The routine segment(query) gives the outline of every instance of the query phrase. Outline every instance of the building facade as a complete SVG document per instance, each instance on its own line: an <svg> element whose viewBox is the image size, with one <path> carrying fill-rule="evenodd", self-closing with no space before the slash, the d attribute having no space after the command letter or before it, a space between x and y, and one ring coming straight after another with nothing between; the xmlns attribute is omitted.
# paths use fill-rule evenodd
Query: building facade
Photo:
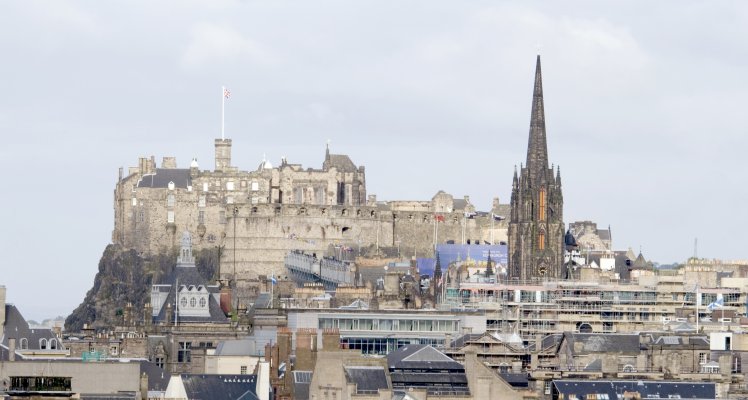
<svg viewBox="0 0 748 400"><path fill-rule="evenodd" d="M537 59L526 165L521 166L519 177L515 168L511 199L511 211L508 234L509 238L509 278L522 281L564 277L562 272L564 227L560 169L549 168L548 163L540 55Z"/></svg>

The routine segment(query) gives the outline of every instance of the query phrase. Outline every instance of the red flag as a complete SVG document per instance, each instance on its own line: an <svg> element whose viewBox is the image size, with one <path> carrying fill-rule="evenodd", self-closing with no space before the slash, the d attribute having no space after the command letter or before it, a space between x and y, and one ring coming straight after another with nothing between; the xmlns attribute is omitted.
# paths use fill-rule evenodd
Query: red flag
<svg viewBox="0 0 748 400"><path fill-rule="evenodd" d="M445 217L442 215L435 215L435 220L438 222L443 222L445 221Z"/></svg>

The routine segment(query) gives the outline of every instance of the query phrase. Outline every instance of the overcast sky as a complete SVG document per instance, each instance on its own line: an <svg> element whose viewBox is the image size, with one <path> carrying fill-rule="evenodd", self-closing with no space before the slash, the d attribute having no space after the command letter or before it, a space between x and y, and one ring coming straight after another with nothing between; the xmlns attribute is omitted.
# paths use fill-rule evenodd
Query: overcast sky
<svg viewBox="0 0 748 400"><path fill-rule="evenodd" d="M0 176L3 186L0 213L0 282L27 317L37 319L70 313L92 285L102 251L110 241L113 224L113 194L118 168L136 165L138 156L174 156L183 168L196 156L202 169L213 168L213 139L220 136L220 87L226 84L233 93L226 107L226 133L233 141L233 163L244 170L255 169L265 153L274 165L283 156L304 166L321 167L328 138L333 152L348 154L355 163L366 166L368 192L383 200L426 200L442 189L458 197L468 194L479 209L489 209L493 197L509 201L513 168L525 159L536 53L542 53L549 160L561 166L566 221L591 220L612 230L615 249L641 248L646 257L662 263L682 261L693 254L696 236L699 256L746 260L748 180L745 166L748 84L748 3L703 1L550 2L442 1L29 1L0 2Z"/></svg>

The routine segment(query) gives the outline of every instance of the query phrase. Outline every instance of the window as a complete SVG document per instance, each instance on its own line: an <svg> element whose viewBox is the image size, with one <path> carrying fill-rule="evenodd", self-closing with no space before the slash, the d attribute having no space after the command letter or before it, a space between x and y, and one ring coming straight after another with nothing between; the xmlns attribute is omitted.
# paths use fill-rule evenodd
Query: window
<svg viewBox="0 0 748 400"><path fill-rule="evenodd" d="M544 250L545 248L545 232L541 230L538 234L538 241L537 248L540 250Z"/></svg>
<svg viewBox="0 0 748 400"><path fill-rule="evenodd" d="M144 222L145 220L145 215L143 214L145 214L143 210L140 210L139 213L139 222Z"/></svg>
<svg viewBox="0 0 748 400"><path fill-rule="evenodd" d="M163 369L164 367L165 361L163 356L157 356L155 360L155 362L158 367Z"/></svg>
<svg viewBox="0 0 748 400"><path fill-rule="evenodd" d="M538 219L541 221L545 221L545 188L540 188L540 192L538 196L540 204L538 208Z"/></svg>
<svg viewBox="0 0 748 400"><path fill-rule="evenodd" d="M186 307L187 305L187 299L186 297L182 297L180 301L180 306L182 307Z"/></svg>
<svg viewBox="0 0 748 400"><path fill-rule="evenodd" d="M190 300L190 307L196 307L197 301L195 297L191 297Z"/></svg>
<svg viewBox="0 0 748 400"><path fill-rule="evenodd" d="M174 207L175 203L175 197L173 194L169 194L167 197L167 206L170 207Z"/></svg>
<svg viewBox="0 0 748 400"><path fill-rule="evenodd" d="M200 224L204 224L205 222L205 211L201 210L200 210L198 214L198 221Z"/></svg>
<svg viewBox="0 0 748 400"><path fill-rule="evenodd" d="M182 363L191 363L191 352L192 342L179 342L177 362Z"/></svg>
<svg viewBox="0 0 748 400"><path fill-rule="evenodd" d="M708 361L708 354L706 353L699 353L699 364L706 364Z"/></svg>
<svg viewBox="0 0 748 400"><path fill-rule="evenodd" d="M256 181L252 181L251 184L251 190L254 191L258 191L259 189L259 183Z"/></svg>
<svg viewBox="0 0 748 400"><path fill-rule="evenodd" d="M247 374L247 371L248 367L246 366L241 366L240 369L240 374L245 375L243 374Z"/></svg>
<svg viewBox="0 0 748 400"><path fill-rule="evenodd" d="M137 206L137 198L132 198L132 206Z"/></svg>
<svg viewBox="0 0 748 400"><path fill-rule="evenodd" d="M232 191L234 190L234 182L232 181L228 181L226 184L226 189Z"/></svg>
<svg viewBox="0 0 748 400"><path fill-rule="evenodd" d="M203 191L208 191L209 189L209 183L205 182L204 184L203 182L202 188L203 186Z"/></svg>
<svg viewBox="0 0 748 400"><path fill-rule="evenodd" d="M234 203L234 199L233 196L227 196L226 199L226 203L228 204L232 204Z"/></svg>
<svg viewBox="0 0 748 400"><path fill-rule="evenodd" d="M22 338L20 339L19 348L23 350L28 349L28 341L26 338Z"/></svg>
<svg viewBox="0 0 748 400"><path fill-rule="evenodd" d="M57 349L57 343L56 339L52 338L54 339L50 339L49 344L49 348L55 350L53 349Z"/></svg>
<svg viewBox="0 0 748 400"><path fill-rule="evenodd" d="M41 340L40 338L40 343L39 345L40 349L46 349L47 347L47 339L43 338Z"/></svg>
<svg viewBox="0 0 748 400"><path fill-rule="evenodd" d="M168 211L167 214L167 222L170 223L174 223L175 221L175 216L174 211Z"/></svg>
<svg viewBox="0 0 748 400"><path fill-rule="evenodd" d="M199 197L198 206L201 207L206 207L206 199L207 199L206 195L202 195Z"/></svg>
<svg viewBox="0 0 748 400"><path fill-rule="evenodd" d="M201 308L205 308L207 304L207 302L205 298L201 298L199 302Z"/></svg>

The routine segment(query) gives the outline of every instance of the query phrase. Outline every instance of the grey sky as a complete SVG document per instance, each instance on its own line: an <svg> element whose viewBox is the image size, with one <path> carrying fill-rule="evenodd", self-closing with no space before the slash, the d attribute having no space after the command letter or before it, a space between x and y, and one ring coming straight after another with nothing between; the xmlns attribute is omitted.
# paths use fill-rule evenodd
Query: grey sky
<svg viewBox="0 0 748 400"><path fill-rule="evenodd" d="M550 160L563 171L566 222L587 219L612 227L615 248L641 247L646 256L660 262L682 261L692 254L694 237L699 237L699 256L729 259L747 258L746 241L748 185L744 164L747 140L748 2L617 2L311 1L59 1L9 1L0 3L0 175L2 182L0 283L29 318L69 314L92 285L99 257L112 236L112 192L119 167L135 166L138 155L175 156L182 167L196 156L202 168L213 167L212 140L220 134L220 86L226 84L233 93L227 105L226 131L234 141L233 162L243 169L255 169L265 153L274 164L283 156L307 166L321 166L326 139L332 139L332 152L344 153L367 168L368 190L380 199L430 199L440 188L458 196L468 195L483 210L495 195L508 202L513 166L525 160L535 53L542 54Z"/></svg>

